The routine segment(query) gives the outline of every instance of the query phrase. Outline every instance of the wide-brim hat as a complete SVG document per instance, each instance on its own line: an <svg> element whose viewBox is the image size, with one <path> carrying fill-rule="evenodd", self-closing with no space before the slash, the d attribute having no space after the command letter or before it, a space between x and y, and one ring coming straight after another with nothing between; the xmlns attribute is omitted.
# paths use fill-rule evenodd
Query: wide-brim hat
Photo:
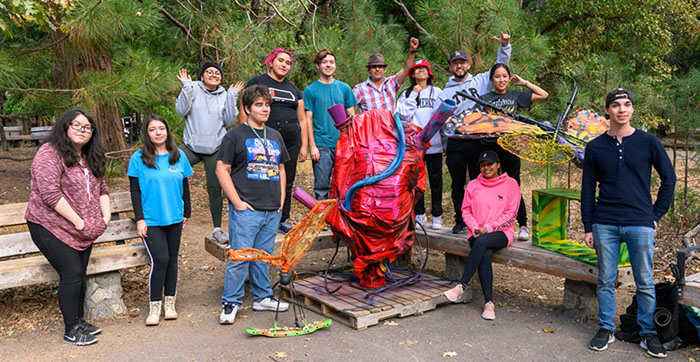
<svg viewBox="0 0 700 362"><path fill-rule="evenodd" d="M423 67L427 68L430 79L434 78L433 74L431 70L431 67L429 62L425 60L418 60L412 65L408 71L409 78L413 78L413 75L415 68L422 67Z"/></svg>
<svg viewBox="0 0 700 362"><path fill-rule="evenodd" d="M366 64L367 67L376 66L382 66L386 67L387 65L385 62L383 55L379 53L375 54L373 54L369 56L369 60L367 66Z"/></svg>

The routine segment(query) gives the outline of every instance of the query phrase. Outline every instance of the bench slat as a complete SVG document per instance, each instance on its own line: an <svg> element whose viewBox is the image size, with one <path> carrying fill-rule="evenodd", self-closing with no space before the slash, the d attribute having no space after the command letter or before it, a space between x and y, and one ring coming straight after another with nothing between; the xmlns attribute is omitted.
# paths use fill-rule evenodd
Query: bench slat
<svg viewBox="0 0 700 362"><path fill-rule="evenodd" d="M514 241L511 246L500 250L493 254L493 261L499 263L520 268L544 273L568 279L595 284L597 280L598 268L563 255L540 248L529 243ZM464 256L468 255L470 248L466 236L462 234L454 235L446 228L440 231L428 231L430 248L434 250L440 250L452 254ZM618 268L618 282L624 284L629 283L631 273L628 268ZM426 246L424 234L420 232L416 232L418 242L424 247Z"/></svg>
<svg viewBox="0 0 700 362"><path fill-rule="evenodd" d="M14 204L10 204L0 205L0 227L12 226L26 224L24 217L28 203L16 203ZM113 214L124 212L132 211L133 209L131 204L130 193L126 192L111 194L110 197L111 201L110 203Z"/></svg>
<svg viewBox="0 0 700 362"><path fill-rule="evenodd" d="M29 232L23 232L14 234L0 235L0 258L13 256L24 255L39 252L32 240ZM124 219L111 221L105 233L98 238L94 243L99 243L136 238L139 238L136 229L136 224L130 219Z"/></svg>
<svg viewBox="0 0 700 362"><path fill-rule="evenodd" d="M58 281L59 276L43 256L32 257L5 261L0 264L0 290L13 287ZM142 241L122 245L118 245L102 248L96 248L92 251L87 270L88 275L97 274L151 263Z"/></svg>

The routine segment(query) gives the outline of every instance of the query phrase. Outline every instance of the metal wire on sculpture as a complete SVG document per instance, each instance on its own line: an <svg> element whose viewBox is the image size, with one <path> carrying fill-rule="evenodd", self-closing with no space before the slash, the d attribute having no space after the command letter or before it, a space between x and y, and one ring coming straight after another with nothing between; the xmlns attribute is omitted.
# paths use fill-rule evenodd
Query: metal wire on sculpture
<svg viewBox="0 0 700 362"><path fill-rule="evenodd" d="M540 164L555 164L564 163L575 157L578 162L582 159L585 146L589 140L609 129L609 123L603 122L604 118L591 111L581 109L576 112L576 116L564 124L563 120L566 118L576 96L578 88L574 86L574 90L565 110L560 116L556 127L546 121L539 121L508 111L462 91L458 91L459 95L473 101L487 110L470 113L451 118L445 128L445 132L449 136L464 138L477 138L498 137L498 144L508 151L523 159Z"/></svg>
<svg viewBox="0 0 700 362"><path fill-rule="evenodd" d="M337 201L333 199L318 202L305 216L301 221L285 235L280 246L279 254L273 256L262 250L251 248L232 249L227 252L227 256L231 262L239 262L248 261L252 262L263 261L280 269L280 285L289 285L290 297L295 320L295 327L278 327L278 309L275 314L274 326L268 329L250 328L245 329L250 335L260 335L270 337L281 337L302 335L312 333L319 329L332 325L332 319L327 319L311 323L307 322L303 309L296 301L296 292L294 286L293 277L289 274L294 265L298 263L316 238L326 225L326 220L331 211L337 207Z"/></svg>

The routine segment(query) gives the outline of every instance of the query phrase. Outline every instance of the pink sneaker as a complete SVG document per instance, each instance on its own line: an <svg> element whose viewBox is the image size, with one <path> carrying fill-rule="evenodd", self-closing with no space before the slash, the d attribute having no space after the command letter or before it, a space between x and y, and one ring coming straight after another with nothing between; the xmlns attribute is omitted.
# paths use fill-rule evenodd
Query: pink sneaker
<svg viewBox="0 0 700 362"><path fill-rule="evenodd" d="M495 318L495 306L493 302L489 302L484 305L484 307L483 312L481 316L483 319L488 320L494 320Z"/></svg>
<svg viewBox="0 0 700 362"><path fill-rule="evenodd" d="M462 295L464 290L462 285L461 283L443 293L447 298L448 300L452 302L456 302L461 296Z"/></svg>

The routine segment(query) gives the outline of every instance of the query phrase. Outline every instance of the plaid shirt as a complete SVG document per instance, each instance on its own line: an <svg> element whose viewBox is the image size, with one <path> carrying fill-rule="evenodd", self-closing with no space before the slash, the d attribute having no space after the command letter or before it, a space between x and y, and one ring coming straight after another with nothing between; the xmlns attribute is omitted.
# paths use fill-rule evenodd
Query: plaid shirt
<svg viewBox="0 0 700 362"><path fill-rule="evenodd" d="M353 93L358 101L358 105L360 112L363 112L374 109L386 109L393 113L395 110L396 93L400 87L397 77L398 73L397 74L388 78L384 78L381 86L379 89L372 83L369 77L365 82L355 85L353 89Z"/></svg>

